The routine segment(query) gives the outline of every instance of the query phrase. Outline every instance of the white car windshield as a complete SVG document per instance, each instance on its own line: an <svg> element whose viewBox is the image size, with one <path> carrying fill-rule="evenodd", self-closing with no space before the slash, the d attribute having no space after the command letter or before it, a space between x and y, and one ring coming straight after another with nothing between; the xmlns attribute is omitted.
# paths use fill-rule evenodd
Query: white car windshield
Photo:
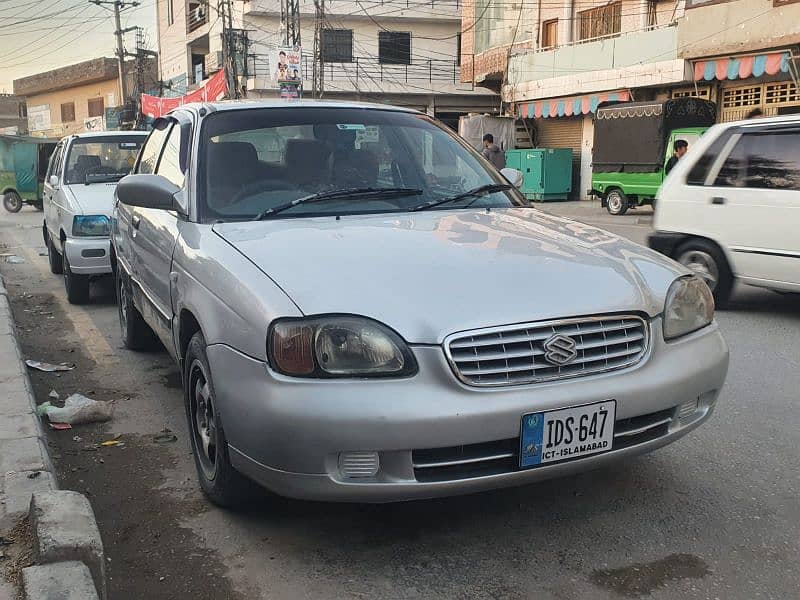
<svg viewBox="0 0 800 600"><path fill-rule="evenodd" d="M65 184L86 184L117 181L130 173L140 149L146 136L110 136L105 137L78 138L71 144L66 163L65 178Z"/></svg>
<svg viewBox="0 0 800 600"><path fill-rule="evenodd" d="M208 117L203 124L200 177L202 219L206 220L249 219L268 216L297 217L407 211L415 208L508 207L525 203L524 199L495 171L489 168L475 152L446 129L424 115L388 110L321 106L255 109L226 111Z"/></svg>

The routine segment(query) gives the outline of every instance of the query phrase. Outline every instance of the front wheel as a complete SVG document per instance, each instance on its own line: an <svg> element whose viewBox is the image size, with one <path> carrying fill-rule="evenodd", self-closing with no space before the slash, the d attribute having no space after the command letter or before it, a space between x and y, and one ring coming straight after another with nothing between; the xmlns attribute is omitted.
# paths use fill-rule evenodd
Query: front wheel
<svg viewBox="0 0 800 600"><path fill-rule="evenodd" d="M254 493L255 485L232 467L230 460L227 440L225 435L215 394L210 368L206 354L206 344L202 333L198 332L191 339L187 349L184 364L184 388L186 412L193 453L201 487L206 496L214 503L222 507L231 508L242 504Z"/></svg>
<svg viewBox="0 0 800 600"><path fill-rule="evenodd" d="M23 204L23 200L18 193L12 190L5 193L3 197L3 203L4 207L7 211L11 213L15 213L19 212L22 208Z"/></svg>
<svg viewBox="0 0 800 600"><path fill-rule="evenodd" d="M117 264L116 271L116 285L118 312L122 342L125 348L132 350L144 350L152 348L156 341L156 335L146 322L134 304L130 291L130 284L126 279L121 268Z"/></svg>
<svg viewBox="0 0 800 600"><path fill-rule="evenodd" d="M717 307L722 308L727 304L733 287L733 276L726 258L717 246L704 240L691 240L680 246L675 255L678 262L684 265L705 281L712 292Z"/></svg>
<svg viewBox="0 0 800 600"><path fill-rule="evenodd" d="M52 274L63 274L63 256L56 250L47 230L45 228L45 242L47 250L49 267Z"/></svg>
<svg viewBox="0 0 800 600"><path fill-rule="evenodd" d="M62 253L63 261L63 271L65 288L68 301L72 304L84 304L88 303L90 296L90 278L86 275L78 275L72 272L66 252Z"/></svg>
<svg viewBox="0 0 800 600"><path fill-rule="evenodd" d="M609 191L606 197L606 206L609 213L614 216L623 215L626 213L629 207L629 201L626 195L619 190L614 189L614 190Z"/></svg>

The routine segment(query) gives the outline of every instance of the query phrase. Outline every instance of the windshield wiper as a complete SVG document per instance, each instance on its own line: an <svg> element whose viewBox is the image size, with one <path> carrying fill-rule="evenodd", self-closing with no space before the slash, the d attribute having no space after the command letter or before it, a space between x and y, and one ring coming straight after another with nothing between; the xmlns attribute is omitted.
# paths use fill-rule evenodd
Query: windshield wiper
<svg viewBox="0 0 800 600"><path fill-rule="evenodd" d="M448 203L468 198L478 198L495 192L508 190L514 187L510 184L496 183L483 185L457 195L427 202L411 208L410 211L420 211Z"/></svg>
<svg viewBox="0 0 800 600"><path fill-rule="evenodd" d="M318 193L299 198L294 200L263 211L254 218L255 221L259 221L301 204L354 197L399 197L417 195L421 195L423 190L415 188L380 188L365 187L361 188L352 188L332 190Z"/></svg>

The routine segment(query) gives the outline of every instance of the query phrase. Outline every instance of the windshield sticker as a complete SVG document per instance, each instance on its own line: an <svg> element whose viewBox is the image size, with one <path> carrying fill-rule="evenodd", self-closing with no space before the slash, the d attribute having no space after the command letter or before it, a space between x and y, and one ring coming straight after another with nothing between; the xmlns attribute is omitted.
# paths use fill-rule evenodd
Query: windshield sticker
<svg viewBox="0 0 800 600"><path fill-rule="evenodd" d="M361 124L337 124L337 128L340 130L351 131L362 131L366 129L365 125Z"/></svg>

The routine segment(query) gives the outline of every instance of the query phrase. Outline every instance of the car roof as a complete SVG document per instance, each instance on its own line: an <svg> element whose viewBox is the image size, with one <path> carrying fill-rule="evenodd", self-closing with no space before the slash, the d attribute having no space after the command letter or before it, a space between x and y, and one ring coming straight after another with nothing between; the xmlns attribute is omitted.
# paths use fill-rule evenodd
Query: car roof
<svg viewBox="0 0 800 600"><path fill-rule="evenodd" d="M236 100L202 103L192 103L183 105L173 110L178 111L182 110L196 112L202 109L213 112L252 109L259 108L301 109L306 108L352 108L404 112L414 114L420 114L417 110L385 104L364 102L321 100L296 100L290 101L278 99L270 100Z"/></svg>
<svg viewBox="0 0 800 600"><path fill-rule="evenodd" d="M756 117L725 123L725 128L736 127L764 127L800 124L800 114L793 115L789 115L769 117Z"/></svg>

